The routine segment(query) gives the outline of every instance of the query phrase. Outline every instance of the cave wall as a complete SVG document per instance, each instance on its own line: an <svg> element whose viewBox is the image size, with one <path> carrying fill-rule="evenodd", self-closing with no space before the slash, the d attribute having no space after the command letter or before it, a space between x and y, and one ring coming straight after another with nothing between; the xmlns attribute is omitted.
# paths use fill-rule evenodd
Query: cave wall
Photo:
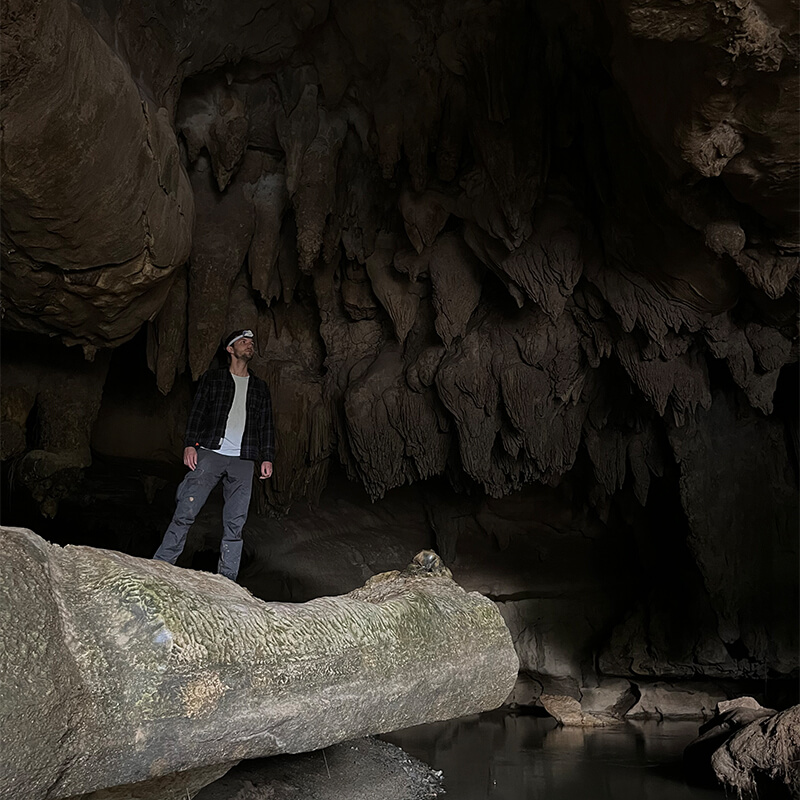
<svg viewBox="0 0 800 800"><path fill-rule="evenodd" d="M209 366L227 329L249 327L258 333L253 369L272 386L278 432L275 476L254 498L258 512L285 513L321 498L331 474L340 471L376 502L407 485L439 486L440 515L461 496L488 506L541 491L559 492L583 537L597 529L632 538L637 568L661 576L631 597L604 588L609 607L574 646L606 674L789 675L797 668L797 546L797 15L784 3L695 2L677 7L657 0L553 3L500 0L487 4L335 1L176 5L49 1L40 5L10 2L2 24L2 68L6 86L2 154L3 457L9 479L51 518L79 488L93 455L139 460L151 474L177 459L191 383ZM522 633L540 619L541 591L525 571L545 539L533 507L524 502L512 538L531 539L496 595L534 592L508 611ZM470 534L433 521L437 546L453 559ZM493 564L509 535L505 511L480 524L494 538ZM680 581L659 560L668 537L681 554ZM695 636L680 632L695 599L701 611ZM548 624L558 630L583 611L561 609ZM475 587L495 593L487 566ZM166 477L149 475L150 496ZM685 598L673 613L670 593Z"/></svg>

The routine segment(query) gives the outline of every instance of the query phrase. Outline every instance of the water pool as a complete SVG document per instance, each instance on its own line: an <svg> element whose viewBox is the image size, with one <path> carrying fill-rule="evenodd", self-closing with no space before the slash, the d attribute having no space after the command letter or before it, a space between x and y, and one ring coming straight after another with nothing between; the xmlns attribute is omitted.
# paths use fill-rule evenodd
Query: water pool
<svg viewBox="0 0 800 800"><path fill-rule="evenodd" d="M500 710L449 721L412 727L380 737L445 773L446 800L719 800L725 797L724 791L687 786L683 780L681 764L683 749L696 736L701 721L630 721L619 726L599 728L562 728L552 719Z"/></svg>

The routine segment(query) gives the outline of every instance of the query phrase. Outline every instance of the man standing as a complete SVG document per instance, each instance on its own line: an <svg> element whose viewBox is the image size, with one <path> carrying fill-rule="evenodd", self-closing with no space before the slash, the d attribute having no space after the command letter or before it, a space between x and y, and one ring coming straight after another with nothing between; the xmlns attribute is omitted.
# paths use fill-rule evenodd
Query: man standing
<svg viewBox="0 0 800 800"><path fill-rule="evenodd" d="M242 529L247 518L251 493L254 462L259 465L259 479L267 479L273 474L274 432L270 394L265 382L249 372L248 365L254 354L253 331L238 329L225 338L225 343L230 362L229 369L208 370L201 378L187 424L183 462L190 470L178 488L176 510L154 559L174 564L183 550L189 529L215 486L223 479L223 533L218 573L236 581L242 550Z"/></svg>

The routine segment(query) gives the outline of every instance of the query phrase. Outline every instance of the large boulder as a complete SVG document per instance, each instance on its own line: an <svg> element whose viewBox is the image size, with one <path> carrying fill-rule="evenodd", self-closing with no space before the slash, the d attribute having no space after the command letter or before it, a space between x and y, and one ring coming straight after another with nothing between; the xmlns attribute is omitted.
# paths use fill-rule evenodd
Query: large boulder
<svg viewBox="0 0 800 800"><path fill-rule="evenodd" d="M604 718L590 713L586 713L582 710L580 702L576 699L565 695L556 695L542 694L539 699L542 705L550 716L556 719L559 724L566 727L590 727L603 726L616 721L612 716Z"/></svg>
<svg viewBox="0 0 800 800"><path fill-rule="evenodd" d="M100 549L52 546L27 529L1 528L0 545L0 727L15 734L6 741L0 775L0 797L56 800L109 787L170 783L175 774L230 765L241 759L313 750L351 738L499 707L512 689L519 665L510 635L493 603L479 594L464 592L434 555L400 572L382 573L346 596L321 598L299 605L261 602L230 580ZM207 782L219 776L220 769L209 769Z"/></svg>
<svg viewBox="0 0 800 800"><path fill-rule="evenodd" d="M712 787L718 786L718 779L712 766L712 758L717 751L740 730L757 720L761 720L775 715L776 710L762 707L753 697L740 697L732 700L719 702L714 716L700 727L698 737L688 744L683 755L684 769L687 780L694 784Z"/></svg>
<svg viewBox="0 0 800 800"><path fill-rule="evenodd" d="M2 287L4 295L3 327L60 337L65 344L81 344L90 358L96 350L126 342L165 305L175 269L185 263L190 251L195 202L167 108L154 102L151 94L136 79L123 58L105 42L76 4L58 0L32 4L12 0L4 10L1 35L4 88L3 148L0 158L3 176Z"/></svg>
<svg viewBox="0 0 800 800"><path fill-rule="evenodd" d="M793 800L800 798L800 706L795 706L777 714L754 720L737 732L714 753L711 763L718 780L744 800L767 799L771 798Z"/></svg>

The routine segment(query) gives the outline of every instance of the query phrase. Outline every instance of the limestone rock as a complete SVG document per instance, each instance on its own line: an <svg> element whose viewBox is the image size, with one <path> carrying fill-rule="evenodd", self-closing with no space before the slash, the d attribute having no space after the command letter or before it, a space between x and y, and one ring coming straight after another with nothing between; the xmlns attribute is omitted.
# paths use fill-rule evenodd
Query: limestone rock
<svg viewBox="0 0 800 800"><path fill-rule="evenodd" d="M727 789L735 790L744 798L772 797L796 798L800 789L800 706L795 706L775 715L755 720L737 732L715 752L711 760L717 777Z"/></svg>
<svg viewBox="0 0 800 800"><path fill-rule="evenodd" d="M740 697L718 702L714 717L700 727L698 737L687 745L683 756L684 769L689 781L696 784L716 787L720 784L712 764L715 755L736 733L752 723L775 715L775 710L763 708L753 697Z"/></svg>
<svg viewBox="0 0 800 800"><path fill-rule="evenodd" d="M176 377L184 371L187 361L187 308L188 294L187 275L185 270L179 270L175 277L164 305L156 318L148 328L148 366L155 375L159 391L166 396L172 388Z"/></svg>
<svg viewBox="0 0 800 800"><path fill-rule="evenodd" d="M390 345L384 349L358 380L352 383L345 396L344 411L351 447L365 486L372 497L381 497L389 489L417 479L441 474L444 470L450 443L449 431L441 427L436 408L428 393L414 392L405 382L399 348Z"/></svg>
<svg viewBox="0 0 800 800"><path fill-rule="evenodd" d="M294 176L287 172L287 187L294 206L298 232L297 246L300 269L307 272L311 270L323 244L323 234L327 218L334 210L336 180L338 156L347 131L346 119L321 112L316 135L303 153L299 174L295 179L294 189L288 185Z"/></svg>
<svg viewBox="0 0 800 800"><path fill-rule="evenodd" d="M5 325L63 337L65 342L101 347L125 342L163 305L173 271L187 259L191 238L193 198L166 109L144 98L118 55L110 49L75 5L57 0L33 8L21 4L4 19L5 112L3 139L3 278ZM118 298L109 304L109 290Z"/></svg>
<svg viewBox="0 0 800 800"><path fill-rule="evenodd" d="M778 547L783 552L792 552L796 542L795 516L791 510L797 500L795 482L784 465L785 442L783 430L768 418L747 409L746 404L717 393L709 411L697 415L689 425L670 429L670 442L681 470L681 498L691 526L690 542L718 620L719 637L728 645L739 641L750 658L761 659L768 642L787 642L788 648L774 653L775 663L796 663L797 633L794 625L781 613L774 616L768 635L763 628L764 611L752 617L750 604L743 599L753 593L782 608L792 607L796 593L796 571L789 559L776 559L762 548L763 539L784 543ZM745 581L730 581L731 558L746 558ZM764 508L785 509L774 517L764 517ZM742 497L741 486L748 486L747 496Z"/></svg>
<svg viewBox="0 0 800 800"><path fill-rule="evenodd" d="M579 597L545 597L539 598L507 600L498 603L498 607L512 633L523 671L544 686L544 691L549 694L570 695L577 699L581 696L580 687L583 682L581 673L582 663L586 658L586 642L594 623L607 615L610 611L606 603Z"/></svg>
<svg viewBox="0 0 800 800"><path fill-rule="evenodd" d="M196 797L203 787L216 782L239 762L234 762L224 764L200 767L107 789L101 789L67 799L69 800L185 800Z"/></svg>
<svg viewBox="0 0 800 800"><path fill-rule="evenodd" d="M248 253L248 264L252 280L252 288L268 303L279 297L284 289L282 283L278 264L282 241L281 232L283 217L288 201L288 196L285 186L285 176L279 165L265 161L262 173L254 189L253 200L255 212L255 225L252 239ZM285 292L285 298L291 297L291 290Z"/></svg>
<svg viewBox="0 0 800 800"><path fill-rule="evenodd" d="M436 330L447 348L455 338L462 338L466 332L467 324L480 299L481 289L481 277L479 266L461 237L452 234L440 236L429 255L429 268L433 292L432 300L436 315Z"/></svg>
<svg viewBox="0 0 800 800"><path fill-rule="evenodd" d="M744 696L722 701L717 704L716 715L723 715L727 712L736 709L748 709L766 714L774 714L774 710L764 708L755 698L748 696Z"/></svg>
<svg viewBox="0 0 800 800"><path fill-rule="evenodd" d="M357 321L364 319L374 319L378 311L377 299L371 287L370 280L365 267L357 262L347 262L344 266L344 273L342 277L341 289L344 308L347 314L352 320Z"/></svg>
<svg viewBox="0 0 800 800"><path fill-rule="evenodd" d="M253 195L261 177L262 161L261 154L249 150L245 162L225 193L219 193L215 187L212 166L206 157L200 157L191 173L192 185L195 193L197 221L189 271L188 322L189 360L192 376L195 380L206 370L227 331L225 327L230 292L250 246L255 226ZM237 218L237 226L225 225L227 215Z"/></svg>
<svg viewBox="0 0 800 800"><path fill-rule="evenodd" d="M75 493L85 468L91 464L91 443L92 431L100 409L104 383L109 367L109 351L102 351L93 362L88 361L73 347L70 351L55 342L46 342L6 358L3 373L2 416L4 431L10 432L10 438L5 446L16 447L15 475L46 517L55 517L60 500Z"/></svg>
<svg viewBox="0 0 800 800"><path fill-rule="evenodd" d="M317 749L352 737L485 710L499 705L512 689L518 665L508 631L490 600L466 592L445 576L384 574L373 578L362 588L340 598L320 598L304 605L264 604L228 580L90 547L53 547L26 529L4 528L0 542L3 552L2 686L3 727L20 731L5 753L1 782L10 796L66 797L245 758Z"/></svg>
<svg viewBox="0 0 800 800"><path fill-rule="evenodd" d="M568 727L590 727L603 726L610 723L595 715L583 713L580 702L574 698L566 696L542 694L539 699L546 711L562 725Z"/></svg>
<svg viewBox="0 0 800 800"><path fill-rule="evenodd" d="M307 150L315 138L319 127L319 116L317 104L318 86L310 82L305 87L297 103L284 102L285 116L278 116L276 122L278 138L286 154L286 185L290 198L296 192L302 173L302 162Z"/></svg>
<svg viewBox="0 0 800 800"><path fill-rule="evenodd" d="M766 12L759 5L747 3L735 8L688 6L674 16L660 0L651 0L635 7L619 4L611 15L614 34L614 73L626 88L639 122L667 162L677 170L688 165L704 176L721 175L739 201L749 203L778 224L788 222L792 201L787 194L772 189L760 194L755 186L763 180L776 186L781 183L781 158L774 155L785 143L752 135L754 130L775 131L791 106L790 71L798 55L780 34L782 13ZM744 103L736 101L734 91L729 82L734 63L741 58L747 59L746 81L767 81L778 101L767 105L751 94ZM646 102L655 85L677 123L664 126L662 115ZM690 98L678 89L683 69L706 75ZM646 43L655 39L668 44L660 48L649 48ZM681 45L686 48L681 58L673 56Z"/></svg>
<svg viewBox="0 0 800 800"><path fill-rule="evenodd" d="M190 162L196 161L204 147L210 157L218 189L223 192L242 160L249 137L249 122L245 100L236 86L218 79L209 84L201 84L196 95L188 88L182 100L176 124L186 142Z"/></svg>
<svg viewBox="0 0 800 800"><path fill-rule="evenodd" d="M612 2L592 16L581 3L523 8L503 2L484 8L444 6L421 17L403 0L368 14L362 0L296 5L282 0L265 9L248 0L232 10L208 3L177 13L168 3L141 8L83 0L80 14L60 0L50 0L38 10L9 15L4 32L9 120L4 132L4 326L50 334L88 349L118 345L150 322L149 360L161 391L168 391L188 355L193 379L207 368L237 303L231 296L242 268L249 270L248 292L266 303L304 301L327 264L353 262L367 269L371 286L340 269L343 305L309 322L306 337L333 330L332 313L363 325L349 331L357 340L369 326L373 358L387 340L381 308L390 317L408 375L431 330L451 350L471 336L497 351L480 394L499 398L473 415L449 360L440 362L424 404L443 427L459 430L460 472L496 495L534 481L559 482L586 443L601 489L612 498L632 474L638 499L646 502L664 417L680 426L710 399L709 360L720 359L754 407L770 415L779 377L797 358L797 332L789 295L796 285L797 251L790 225L794 180L789 142L794 27L786 15L751 4L722 11L686 7L673 17L658 0L636 6ZM603 382L616 403L629 389L648 400L657 414L585 425L585 412ZM337 345L315 383L337 384L332 417L340 421L350 364ZM71 91L102 125L56 113L61 87ZM679 49L703 80L687 96L674 53ZM553 325L526 324L509 339L497 320L516 325L514 304L529 321L544 313ZM81 58L45 45L66 29ZM337 422L337 449L351 473L347 429ZM665 89L659 117L651 106L652 84ZM188 259L188 292L172 273ZM603 28L613 55L613 82L608 73ZM483 357L462 363L461 370L486 369ZM55 122L53 141L42 142L47 119ZM618 363L627 375L617 391Z"/></svg>
<svg viewBox="0 0 800 800"><path fill-rule="evenodd" d="M415 197L412 193L404 192L400 195L399 208L404 220L405 229L409 239L418 254L422 254L423 248L432 246L449 217L446 200L431 193L420 197Z"/></svg>
<svg viewBox="0 0 800 800"><path fill-rule="evenodd" d="M558 318L572 294L584 269L584 263L592 258L586 234L586 224L563 198L556 197L543 200L535 215L531 235L523 244L504 257L497 267L554 320Z"/></svg>
<svg viewBox="0 0 800 800"><path fill-rule="evenodd" d="M637 704L639 697L639 688L626 679L601 679L596 687L581 686L580 707L583 712L602 717L609 717L622 718Z"/></svg>
<svg viewBox="0 0 800 800"><path fill-rule="evenodd" d="M249 325L259 334L258 373L269 378L277 405L276 478L256 493L256 513L282 512L316 499L339 468L376 498L399 484L444 476L478 503L545 486L564 492L600 526L607 521L683 548L684 520L660 527L661 511L683 505L692 562L677 570L687 587L675 612L663 584L615 610L616 625L595 652L607 673L631 678L760 677L764 665L782 676L792 673L798 628L783 609L797 608L789 521L796 518L797 417L796 404L798 269L796 131L797 20L787 4L748 1L677 4L662 0L481 3L339 0L175 4L45 0L35 5L11 0L1 30L4 84L2 222L3 430L4 472L50 512L79 485L92 434L106 456L153 453L163 465L182 430L191 381L210 366L226 329ZM144 350L156 380L141 379L142 391L169 392L167 402L136 396L123 414L112 386L105 402L102 377L73 363L64 387L63 444L40 446L37 419L53 439L59 398L39 401L41 379L56 357L38 352L45 336L79 347L115 380ZM533 674L581 688L581 656L554 660L547 645L544 672L533 669L536 637L527 617L517 627ZM755 555L737 588L720 567L732 545ZM436 535L454 551L470 524L438 523ZM499 549L514 546L508 519L481 533ZM30 386L15 378L16 349L31 361ZM645 570L660 556L641 536L636 543ZM688 607L696 607L702 635L689 636ZM542 600L527 593L505 603ZM750 592L765 604L751 611Z"/></svg>
<svg viewBox="0 0 800 800"><path fill-rule="evenodd" d="M719 702L725 699L725 693L717 687L707 684L689 682L672 684L665 681L637 682L641 699L627 712L627 716L635 718L640 717L662 719L666 717L675 718L711 718Z"/></svg>
<svg viewBox="0 0 800 800"><path fill-rule="evenodd" d="M419 302L419 294L409 284L407 279L392 268L393 248L384 246L376 249L366 260L366 268L375 294L393 321L397 341L403 344L415 321Z"/></svg>
<svg viewBox="0 0 800 800"><path fill-rule="evenodd" d="M521 671L513 690L504 703L512 709L518 706L534 706L537 702L542 693L543 688L540 682L523 671Z"/></svg>

